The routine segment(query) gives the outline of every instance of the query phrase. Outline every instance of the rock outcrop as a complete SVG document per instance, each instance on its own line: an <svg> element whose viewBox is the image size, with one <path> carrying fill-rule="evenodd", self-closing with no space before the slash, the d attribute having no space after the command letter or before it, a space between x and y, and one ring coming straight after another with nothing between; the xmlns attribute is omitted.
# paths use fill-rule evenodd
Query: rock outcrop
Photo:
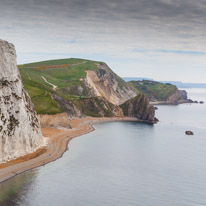
<svg viewBox="0 0 206 206"><path fill-rule="evenodd" d="M82 117L82 112L77 107L74 103L73 101L70 101L62 97L55 94L53 94L52 97L60 106L63 110L63 111L67 113L70 118L75 117Z"/></svg>
<svg viewBox="0 0 206 206"><path fill-rule="evenodd" d="M30 98L28 94L23 87L19 71L18 71L16 63L16 54L15 49L13 45L5 41L0 40L0 162L4 162L18 157L35 151L44 144L44 141L40 129L40 125L37 116Z"/></svg>
<svg viewBox="0 0 206 206"><path fill-rule="evenodd" d="M158 121L155 117L155 109L154 107L150 105L148 100L144 94L141 93L134 98L127 101L121 105L120 106L122 109L125 116L134 117L135 117L146 122L151 123L155 123Z"/></svg>
<svg viewBox="0 0 206 206"><path fill-rule="evenodd" d="M114 105L102 97L93 97L76 99L74 104L74 101L70 101L63 98L59 96L55 95L53 95L53 97L63 109L67 114L69 118L78 117L92 116L95 117L117 117L124 116L122 110L119 106L115 105Z"/></svg>
<svg viewBox="0 0 206 206"><path fill-rule="evenodd" d="M119 117L124 116L121 108L118 106L111 103L103 97L93 97L91 98L84 98L80 100L82 114L84 114L88 116L105 117Z"/></svg>
<svg viewBox="0 0 206 206"><path fill-rule="evenodd" d="M191 131L185 131L185 134L188 135L193 135L195 134Z"/></svg>

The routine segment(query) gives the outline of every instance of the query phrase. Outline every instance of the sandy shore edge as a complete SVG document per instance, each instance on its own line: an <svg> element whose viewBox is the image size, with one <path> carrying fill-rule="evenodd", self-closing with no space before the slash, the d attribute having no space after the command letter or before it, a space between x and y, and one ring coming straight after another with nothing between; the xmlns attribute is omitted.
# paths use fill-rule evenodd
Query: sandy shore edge
<svg viewBox="0 0 206 206"><path fill-rule="evenodd" d="M68 150L69 141L74 138L88 133L93 131L94 129L93 125L96 124L105 122L124 121L128 121L143 122L135 118L126 117L100 118L86 117L84 118L80 118L72 119L71 122L72 129L60 129L43 127L42 132L44 136L49 138L48 144L46 148L41 148L45 151L36 157L28 158L23 158L27 160L21 162L13 163L13 164L0 170L0 183L1 183L13 177L22 173L30 170L44 165L50 162L54 161L63 156L64 152Z"/></svg>

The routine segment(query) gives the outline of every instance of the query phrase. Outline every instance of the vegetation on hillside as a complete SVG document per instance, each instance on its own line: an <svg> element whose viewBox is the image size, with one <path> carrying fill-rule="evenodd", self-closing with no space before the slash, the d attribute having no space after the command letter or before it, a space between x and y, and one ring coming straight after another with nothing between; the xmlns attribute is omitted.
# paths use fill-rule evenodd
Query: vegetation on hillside
<svg viewBox="0 0 206 206"><path fill-rule="evenodd" d="M39 62L28 64L20 65L18 66L23 82L25 88L29 94L35 106L37 113L46 114L54 114L59 113L63 111L62 109L53 98L52 95L55 94L59 96L63 97L69 101L74 101L76 104L78 98L81 98L81 96L65 95L65 88L71 87L71 94L76 92L74 91L72 93L72 88L75 90L76 88L75 86L81 85L84 87L82 80L86 75L86 70L96 70L97 68L96 64L94 64L98 62L88 60L80 59L75 59L71 58L73 59L68 59L54 60ZM84 88L83 95L87 93L87 88ZM54 90L52 84L56 86L56 90ZM46 83L45 78L47 81Z"/></svg>
<svg viewBox="0 0 206 206"><path fill-rule="evenodd" d="M147 99L138 89L135 84L128 84L118 76L104 63L81 59L63 59L59 60L53 60L21 65L18 66L21 74L23 83L33 102L36 110L38 114L55 114L63 112L67 112L72 117L80 117L83 115L98 117L106 116L107 117L120 116L124 115L137 117L141 119L150 121L154 117L154 113L148 105L150 104ZM132 98L139 93L138 97L126 102L127 104L119 106L110 103L107 98L107 94L111 95L113 95L112 98L123 98L127 99ZM103 95L97 97L95 93L96 88L104 91ZM127 109L127 107L132 102L134 110L130 111L130 105ZM85 78L89 71L96 71L88 73L92 76Z"/></svg>
<svg viewBox="0 0 206 206"><path fill-rule="evenodd" d="M130 81L129 84L132 87L141 92L145 94L150 101L166 101L177 89L178 88L174 85L170 84L164 84L159 82L147 80L142 80L144 81Z"/></svg>
<svg viewBox="0 0 206 206"><path fill-rule="evenodd" d="M66 111L69 113L75 113L75 108L84 114L90 116L112 116L115 114L112 113L115 107L105 99L98 98L90 96L90 89L83 80L86 76L86 71L96 71L99 77L105 75L105 70L97 67L97 63L103 65L106 63L82 59L75 59L66 59L46 61L27 64L21 65L18 66L22 77L23 83L25 88L29 94L34 104L36 110L38 114L54 114ZM126 84L121 78L115 75L118 81L119 87L123 87L124 84ZM107 67L112 72L113 74L112 70Z"/></svg>

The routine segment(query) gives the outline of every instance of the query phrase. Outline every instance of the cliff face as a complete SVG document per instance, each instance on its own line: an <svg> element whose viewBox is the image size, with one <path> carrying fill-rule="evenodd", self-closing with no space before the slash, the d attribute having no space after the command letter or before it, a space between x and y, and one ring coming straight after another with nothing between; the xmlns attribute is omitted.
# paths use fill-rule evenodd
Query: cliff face
<svg viewBox="0 0 206 206"><path fill-rule="evenodd" d="M40 125L35 111L34 110L33 105L27 92L24 90L19 72L16 65L16 54L15 49L13 45L5 41L0 40L0 162L4 162L11 159L33 152L43 144L43 138L40 129Z"/></svg>
<svg viewBox="0 0 206 206"><path fill-rule="evenodd" d="M93 71L86 71L87 73L85 80L86 85L90 88L90 92L91 96L96 96L103 97L113 104L115 105L119 105L132 98L136 96L137 94L135 90L128 86L126 82L125 82L120 78L113 72L110 69L106 64L96 64L98 69L99 70Z"/></svg>
<svg viewBox="0 0 206 206"><path fill-rule="evenodd" d="M81 100L81 109L82 113L88 116L105 117L118 117L123 116L123 113L120 107L109 102L103 97L94 97L92 98L86 98Z"/></svg>
<svg viewBox="0 0 206 206"><path fill-rule="evenodd" d="M152 123L156 123L157 121L157 119L155 117L155 110L153 106L150 106L149 102L145 95L141 93L134 98L127 101L121 105L120 106L122 109L125 116L133 117L137 117L137 118L146 122Z"/></svg>
<svg viewBox="0 0 206 206"><path fill-rule="evenodd" d="M70 118L75 117L93 116L94 117L114 117L112 116L118 117L123 116L123 114L122 110L119 106L115 105L114 105L106 100L106 99L102 97L98 97L80 98L75 100L75 103L72 101L65 100L65 99L56 95L53 95L53 97L68 115Z"/></svg>
<svg viewBox="0 0 206 206"><path fill-rule="evenodd" d="M50 115L38 115L38 117L40 121L41 126L44 127L53 127L61 129L63 128L64 129L71 129L70 120L68 117L67 113L60 113L62 114Z"/></svg>
<svg viewBox="0 0 206 206"><path fill-rule="evenodd" d="M166 102L168 102L170 104L175 104L188 103L192 102L192 101L188 99L187 94L188 93L184 90L178 90L178 89L170 96L169 96Z"/></svg>

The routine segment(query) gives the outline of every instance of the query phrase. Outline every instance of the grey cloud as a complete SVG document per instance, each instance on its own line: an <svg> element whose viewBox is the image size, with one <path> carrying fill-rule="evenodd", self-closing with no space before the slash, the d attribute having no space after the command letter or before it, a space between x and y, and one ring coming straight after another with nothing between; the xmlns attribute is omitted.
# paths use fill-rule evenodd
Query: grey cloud
<svg viewBox="0 0 206 206"><path fill-rule="evenodd" d="M52 16L64 14L69 17L71 16L79 18L85 17L88 18L100 18L104 17L111 20L124 17L125 18L138 19L145 18L158 17L164 19L173 19L171 18L187 21L189 16L189 18L200 17L202 18L206 16L205 10L206 2L201 0L196 1L186 0L175 0L171 1L161 0L126 0L128 1L120 0L104 0L100 1L94 0L75 0L71 1L65 0L43 0L45 1L37 0L7 0L6 3L2 2L1 7L4 14L8 10L13 9L13 12L18 14L25 13L35 16L35 14L43 16Z"/></svg>
<svg viewBox="0 0 206 206"><path fill-rule="evenodd" d="M42 20L43 21L53 21L53 23L57 23L59 19L66 18L63 20L72 22L89 23L87 22L98 24L98 22L105 22L110 26L114 26L117 21L123 26L130 25L150 25L154 24L158 25L165 24L177 25L183 23L189 27L196 22L196 25L203 26L206 15L205 9L206 5L206 2L201 0L196 1L186 0L175 0L171 1L165 0L114 0L104 0L100 1L94 0L75 0L71 1L65 0L43 0L45 1L37 0L9 0L1 3L0 14L2 20L8 20L12 21L16 18L20 20L25 20L25 18L33 22Z"/></svg>
<svg viewBox="0 0 206 206"><path fill-rule="evenodd" d="M104 0L0 0L0 37L9 40L15 44L19 53L19 59L24 58L29 59L23 54L27 53L32 54L39 53L40 58L43 58L43 52L48 58L48 52L52 53L59 57L59 54L77 54L81 55L85 54L95 55L99 54L124 58L137 59L140 61L139 55L133 52L135 49L141 51L170 51L183 51L191 56L190 51L201 53L206 51L206 41L205 37L206 29L206 0ZM178 52L168 52L167 57L174 54L178 56ZM160 61L160 54L157 60ZM39 55L34 55L35 59ZM141 55L147 55L146 52ZM144 57L146 63L147 58Z"/></svg>

